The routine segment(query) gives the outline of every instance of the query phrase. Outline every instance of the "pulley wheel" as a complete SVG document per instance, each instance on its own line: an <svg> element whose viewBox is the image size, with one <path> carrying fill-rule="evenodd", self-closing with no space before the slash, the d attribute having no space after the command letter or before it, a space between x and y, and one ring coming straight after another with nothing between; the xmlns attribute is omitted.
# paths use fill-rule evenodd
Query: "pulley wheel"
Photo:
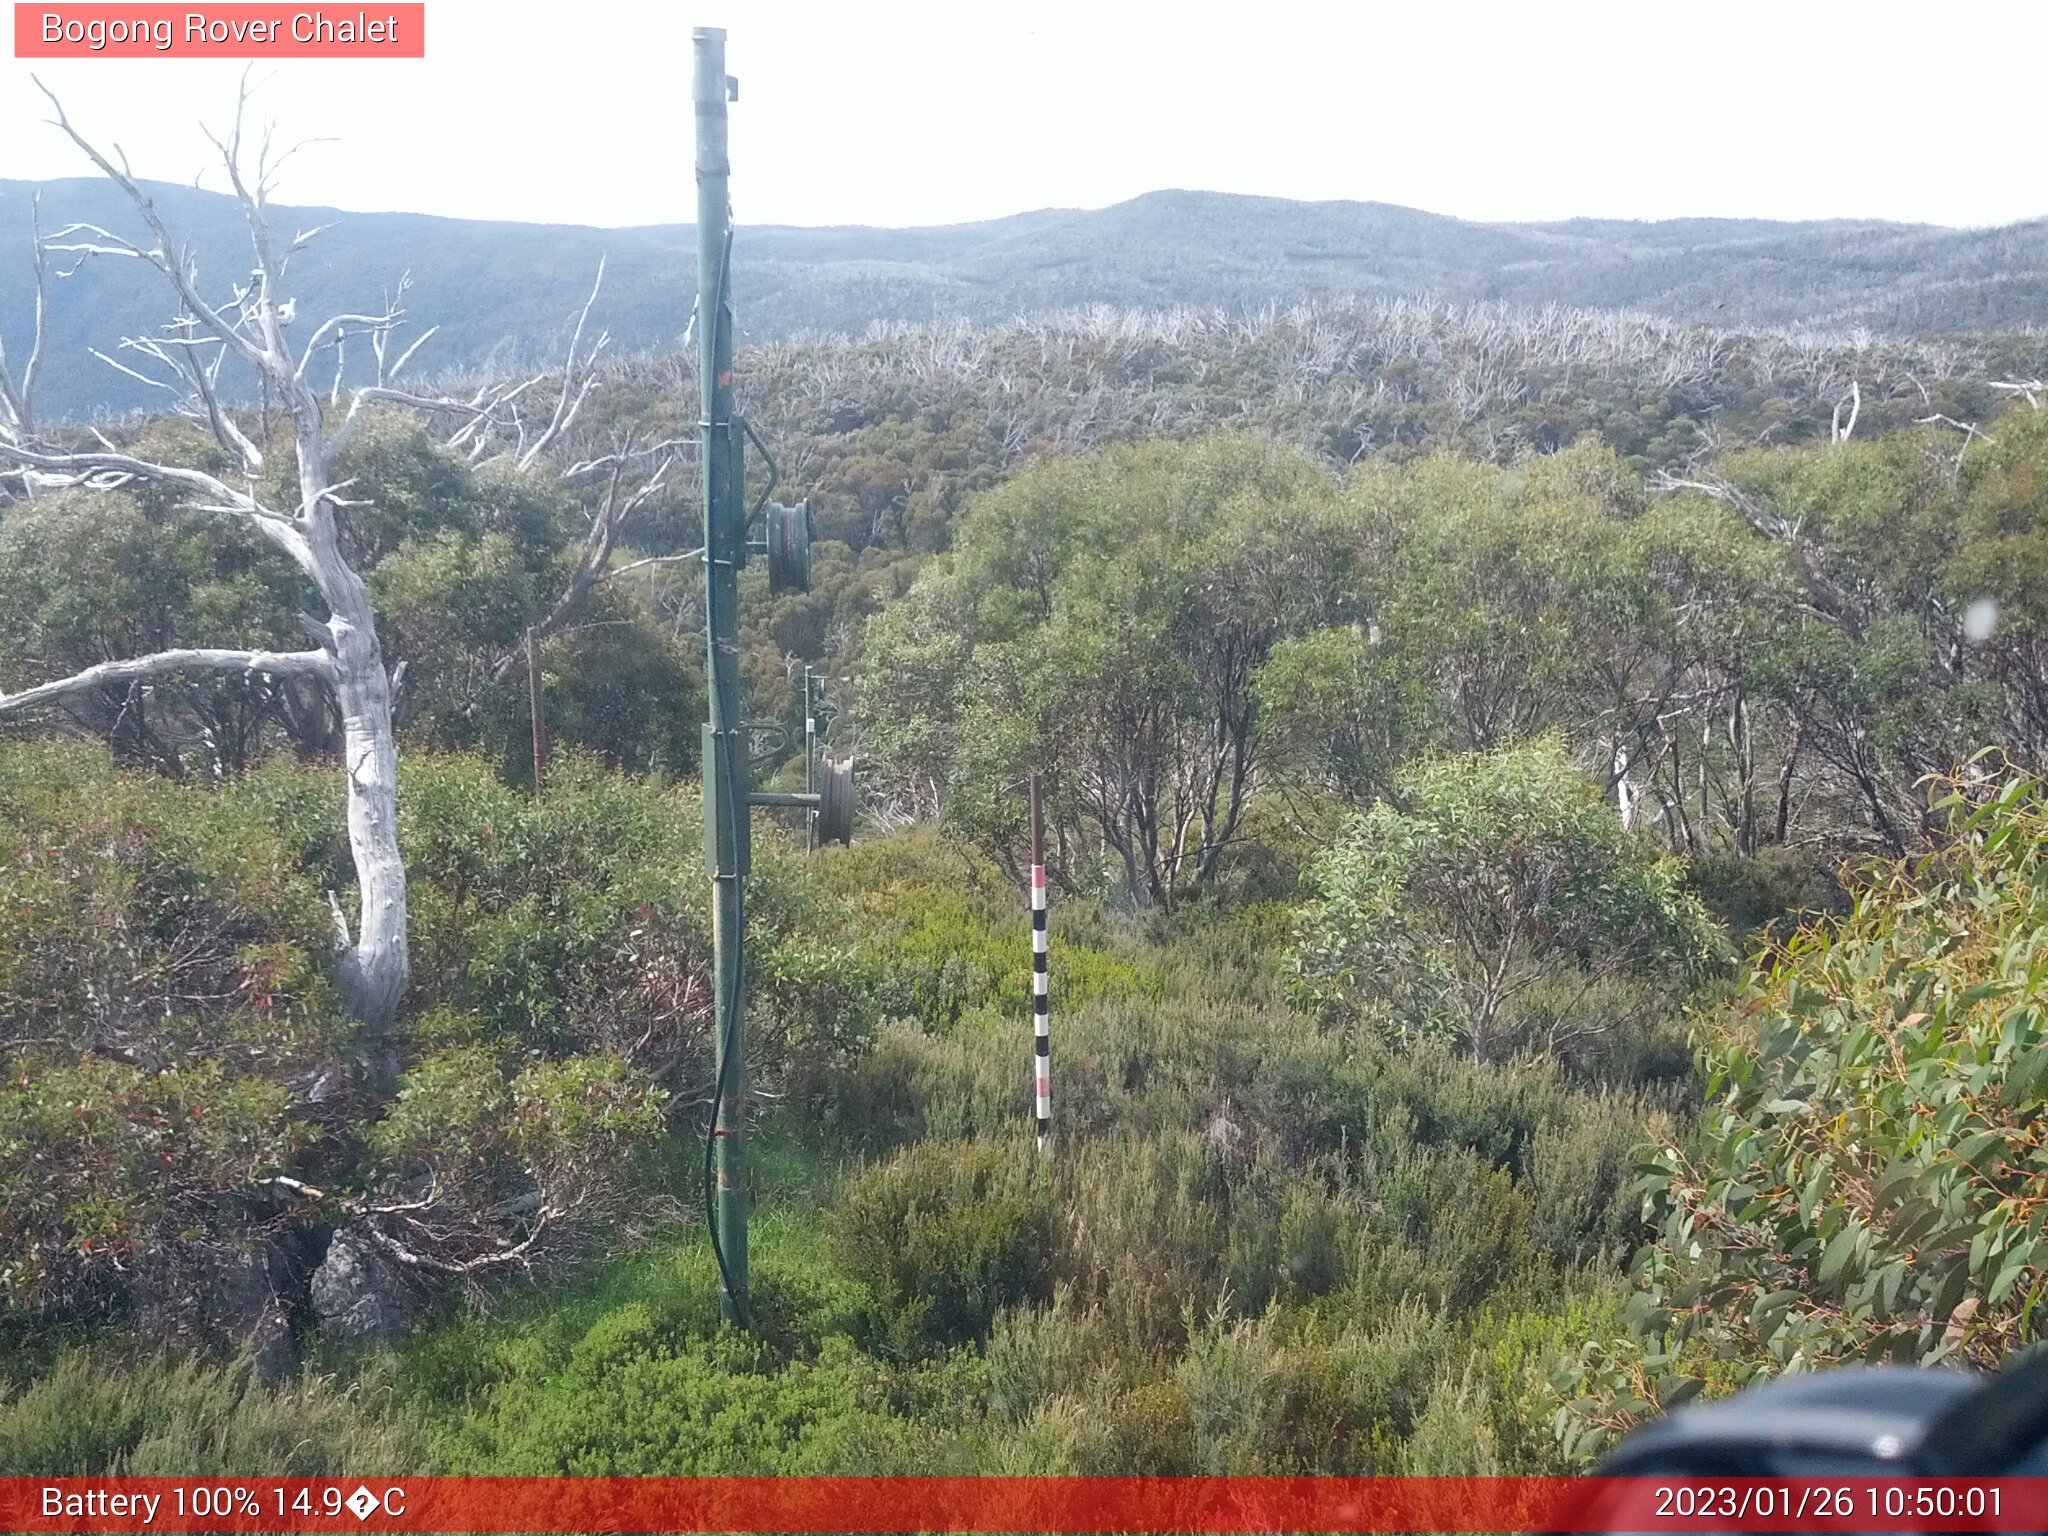
<svg viewBox="0 0 2048 1536"><path fill-rule="evenodd" d="M770 591L774 593L807 593L811 588L811 526L807 500L791 506L771 502L766 509L765 541L767 546Z"/></svg>
<svg viewBox="0 0 2048 1536"><path fill-rule="evenodd" d="M853 766L851 759L841 760L825 758L816 825L817 838L820 843L835 841L843 845L850 845L854 815Z"/></svg>

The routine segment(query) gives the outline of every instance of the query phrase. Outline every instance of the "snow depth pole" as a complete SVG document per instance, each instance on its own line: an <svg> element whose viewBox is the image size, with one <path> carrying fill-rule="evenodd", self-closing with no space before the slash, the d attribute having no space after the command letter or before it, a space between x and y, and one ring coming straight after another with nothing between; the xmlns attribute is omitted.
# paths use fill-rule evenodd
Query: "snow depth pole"
<svg viewBox="0 0 2048 1536"><path fill-rule="evenodd" d="M803 671L803 704L805 739L805 794L816 793L815 772L816 720L813 692L813 674L811 666L806 664ZM806 851L815 851L817 844L816 817L806 819Z"/></svg>
<svg viewBox="0 0 2048 1536"><path fill-rule="evenodd" d="M748 550L740 439L735 430L732 379L732 315L729 290L731 225L726 109L737 84L726 75L724 29L698 28L693 31L699 288L696 313L710 718L703 732L702 779L705 804L705 851L714 889L715 1083L707 1148L707 1213L722 1286L722 1316L743 1327L748 1325L748 1199L743 928L748 842L748 739L742 724L738 646L738 576Z"/></svg>
<svg viewBox="0 0 2048 1536"><path fill-rule="evenodd" d="M1043 847L1044 828L1040 775L1033 773L1028 778L1030 829L1030 896L1033 960L1034 1072L1037 1145L1041 1155L1048 1150L1050 1123L1049 990L1046 870Z"/></svg>
<svg viewBox="0 0 2048 1536"><path fill-rule="evenodd" d="M542 705L542 683L533 629L529 627L525 639L531 729L534 794L538 799L542 792L548 757L548 747Z"/></svg>

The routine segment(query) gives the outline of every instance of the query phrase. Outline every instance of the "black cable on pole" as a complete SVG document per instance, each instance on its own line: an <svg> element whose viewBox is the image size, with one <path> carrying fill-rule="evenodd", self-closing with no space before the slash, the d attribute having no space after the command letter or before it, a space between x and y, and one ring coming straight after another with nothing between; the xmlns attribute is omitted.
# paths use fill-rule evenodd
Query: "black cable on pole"
<svg viewBox="0 0 2048 1536"><path fill-rule="evenodd" d="M711 1119L705 1142L704 1194L707 1225L723 1291L744 1328L750 1325L750 1309L747 1299L736 1291L717 1228L715 1152L729 1071L735 1052L734 1035L744 983L744 949L736 932L731 941L737 950L720 1040ZM731 771L722 774L732 825L737 829L740 806L733 792ZM732 879L742 879L736 862L739 837L735 834L736 864Z"/></svg>
<svg viewBox="0 0 2048 1536"><path fill-rule="evenodd" d="M725 1029L721 1036L710 1124L705 1140L703 1191L707 1227L724 1294L739 1316L743 1327L749 1322L746 1301L736 1292L718 1231L716 1204L715 1149L720 1130L720 1119L733 1049L731 1031L740 989L737 967L732 994L728 1001Z"/></svg>

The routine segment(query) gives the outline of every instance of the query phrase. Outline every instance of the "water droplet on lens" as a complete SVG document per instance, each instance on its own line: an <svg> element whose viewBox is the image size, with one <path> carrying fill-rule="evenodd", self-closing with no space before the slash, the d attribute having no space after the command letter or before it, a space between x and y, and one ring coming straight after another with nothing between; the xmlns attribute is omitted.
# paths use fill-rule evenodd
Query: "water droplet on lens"
<svg viewBox="0 0 2048 1536"><path fill-rule="evenodd" d="M1966 609L1962 617L1963 634L1970 642L1980 644L1990 639L1995 631L1999 615L1999 605L1996 599L1991 597L1982 597L1972 602Z"/></svg>

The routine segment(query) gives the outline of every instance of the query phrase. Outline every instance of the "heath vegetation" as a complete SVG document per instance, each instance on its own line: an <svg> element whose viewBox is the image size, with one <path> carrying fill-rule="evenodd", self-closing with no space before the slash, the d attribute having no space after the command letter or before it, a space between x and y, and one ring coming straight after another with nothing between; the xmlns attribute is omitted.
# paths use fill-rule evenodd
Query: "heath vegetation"
<svg viewBox="0 0 2048 1536"><path fill-rule="evenodd" d="M606 365L573 340L538 423L472 383L423 412L387 379L317 399L79 428L0 418L0 1473L1542 1472L1571 1470L1639 1419L1694 1394L1847 1358L1995 1361L2034 1344L2048 1261L2041 1225L2048 734L2048 431L2035 337L1807 340L1626 316L1387 300L1227 315L1113 313L764 342L739 367L819 532L810 592L769 594L759 563L744 576L742 651L763 785L801 784L799 669L822 673L827 741L862 764L861 835L813 856L778 811L756 816L749 935L757 1327L721 1325L700 1195L713 1011L696 735L705 699L694 467L671 439L697 408L671 356ZM1055 1128L1045 1156L1032 1143L1023 776L1046 784ZM363 796L349 615L375 619L395 779ZM402 864L399 988L364 1010L370 847ZM293 483L314 443L331 485Z"/></svg>

